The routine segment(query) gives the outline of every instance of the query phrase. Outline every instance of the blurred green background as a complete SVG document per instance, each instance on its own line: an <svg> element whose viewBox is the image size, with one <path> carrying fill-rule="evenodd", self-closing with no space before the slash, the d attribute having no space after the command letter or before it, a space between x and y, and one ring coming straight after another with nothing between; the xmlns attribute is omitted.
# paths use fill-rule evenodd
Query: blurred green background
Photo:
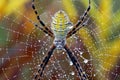
<svg viewBox="0 0 120 80"><path fill-rule="evenodd" d="M38 23L36 16L33 11L31 7L32 0L0 0L0 80L32 80L35 73L49 48L52 43L53 40L38 29L34 27L34 23ZM91 0L91 9L89 14L87 17L89 18L88 25L82 28L73 36L69 39L67 41L68 44L78 59L89 78L89 80L120 80L120 40L120 0ZM71 21L75 24L79 18L83 14L85 10L88 6L88 0L35 0L35 4L38 11L41 17L41 19L47 24L50 29L50 22L53 21L51 17L55 14L54 13L61 9L65 11L68 15ZM77 72L74 68L74 67L69 65L69 60L66 55L64 51L60 51L56 50L49 63L48 64L44 73L44 80L57 80L57 78L61 80L79 80L78 75L77 77ZM85 59L81 58L80 51L84 53L81 55L90 61L86 65L84 62ZM76 75L70 75L70 71L74 71ZM76 52L75 48L76 49L77 47L78 51ZM65 68L68 67L67 69Z"/></svg>

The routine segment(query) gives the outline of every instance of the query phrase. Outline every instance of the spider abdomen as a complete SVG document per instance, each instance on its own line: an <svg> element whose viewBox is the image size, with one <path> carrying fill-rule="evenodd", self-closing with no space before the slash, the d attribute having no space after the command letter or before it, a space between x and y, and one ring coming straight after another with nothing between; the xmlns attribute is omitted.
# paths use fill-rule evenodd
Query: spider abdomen
<svg viewBox="0 0 120 80"><path fill-rule="evenodd" d="M72 25L67 15L64 11L60 10L61 11L56 12L53 18L52 19L51 28L54 34L56 39L65 39L67 34L70 29L69 27L72 26Z"/></svg>

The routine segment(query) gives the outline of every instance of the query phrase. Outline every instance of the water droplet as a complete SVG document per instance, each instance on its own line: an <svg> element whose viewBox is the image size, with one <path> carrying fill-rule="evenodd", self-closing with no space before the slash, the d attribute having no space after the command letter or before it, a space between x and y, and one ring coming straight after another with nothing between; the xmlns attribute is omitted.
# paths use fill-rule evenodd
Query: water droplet
<svg viewBox="0 0 120 80"><path fill-rule="evenodd" d="M74 65L73 64L70 60L70 66Z"/></svg>
<svg viewBox="0 0 120 80"><path fill-rule="evenodd" d="M84 52L80 52L81 56L83 53Z"/></svg>
<svg viewBox="0 0 120 80"><path fill-rule="evenodd" d="M72 70L71 75L75 75L75 74Z"/></svg>
<svg viewBox="0 0 120 80"><path fill-rule="evenodd" d="M86 59L84 59L84 63L88 63L88 60Z"/></svg>
<svg viewBox="0 0 120 80"><path fill-rule="evenodd" d="M38 40L38 42L41 42L41 40Z"/></svg>
<svg viewBox="0 0 120 80"><path fill-rule="evenodd" d="M37 66L40 67L40 65Z"/></svg>
<svg viewBox="0 0 120 80"><path fill-rule="evenodd" d="M96 75L97 74L94 74L94 78Z"/></svg>
<svg viewBox="0 0 120 80"><path fill-rule="evenodd" d="M43 52L42 54L44 55L46 53Z"/></svg>

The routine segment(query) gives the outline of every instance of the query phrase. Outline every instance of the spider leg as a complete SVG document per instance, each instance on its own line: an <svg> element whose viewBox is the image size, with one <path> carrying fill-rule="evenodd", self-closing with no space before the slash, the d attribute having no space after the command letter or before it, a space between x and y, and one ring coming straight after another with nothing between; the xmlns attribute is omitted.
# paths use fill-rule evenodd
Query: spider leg
<svg viewBox="0 0 120 80"><path fill-rule="evenodd" d="M56 47L57 46L53 45L48 52L47 55L43 60L42 64L40 65L40 69L38 69L38 71L36 75L35 76L35 80L40 80L44 70L50 58L53 53L53 52Z"/></svg>
<svg viewBox="0 0 120 80"><path fill-rule="evenodd" d="M34 1L36 0L32 0L32 7L34 11L35 15L36 13L37 19L41 25L42 25L44 29L41 29L42 31L46 33L52 37L54 37L54 36L51 30L47 27L46 26L42 20L40 18L40 16L39 16L34 4Z"/></svg>
<svg viewBox="0 0 120 80"><path fill-rule="evenodd" d="M54 37L53 34L49 33L48 31L43 28L41 28L38 24L34 24L34 26L41 30L45 33L52 37Z"/></svg>
<svg viewBox="0 0 120 80"><path fill-rule="evenodd" d="M81 26L84 26L82 25L84 23L84 21L87 15L87 16L89 11L90 11L90 8L91 8L90 4L91 3L90 0L89 0L89 5L86 11L84 12L83 16L80 18L80 20L78 20L77 24L68 32L67 37L68 38L77 32L79 29L77 29L81 25ZM77 30L76 29L77 29Z"/></svg>
<svg viewBox="0 0 120 80"><path fill-rule="evenodd" d="M66 44L64 47L64 48L69 56L73 64L76 68L79 74L80 79L83 80L88 80L87 76L80 65L78 61L75 57L70 50Z"/></svg>
<svg viewBox="0 0 120 80"><path fill-rule="evenodd" d="M80 29L85 26L87 26L87 25L89 18L82 24L81 25L81 26L77 28L73 31L70 33L69 32L66 38L68 38L74 34Z"/></svg>

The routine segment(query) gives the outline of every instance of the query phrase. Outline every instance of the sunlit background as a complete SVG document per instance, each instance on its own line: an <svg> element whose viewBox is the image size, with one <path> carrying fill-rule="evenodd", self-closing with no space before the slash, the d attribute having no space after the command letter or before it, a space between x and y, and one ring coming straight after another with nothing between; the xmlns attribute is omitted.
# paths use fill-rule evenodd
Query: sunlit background
<svg viewBox="0 0 120 80"><path fill-rule="evenodd" d="M40 25L42 27L37 20L33 10L32 11L31 3L32 5L32 0L0 0L0 80L33 80L35 74L39 68L40 63L41 63L50 47L53 41L53 39L34 26L36 23ZM85 72L90 80L120 80L120 24L120 0L91 0L91 9L89 15L86 17L89 18L88 25L82 28L74 35L68 39L67 38L67 43L69 46L74 55L76 56ZM66 12L70 19L73 24L75 24L80 17L84 12L88 6L88 0L35 0L35 4L41 18L50 29L53 14L61 9ZM60 51L55 49L54 53L45 69L44 74L43 76L44 80L79 80L79 78L77 72L66 53L64 50Z"/></svg>

